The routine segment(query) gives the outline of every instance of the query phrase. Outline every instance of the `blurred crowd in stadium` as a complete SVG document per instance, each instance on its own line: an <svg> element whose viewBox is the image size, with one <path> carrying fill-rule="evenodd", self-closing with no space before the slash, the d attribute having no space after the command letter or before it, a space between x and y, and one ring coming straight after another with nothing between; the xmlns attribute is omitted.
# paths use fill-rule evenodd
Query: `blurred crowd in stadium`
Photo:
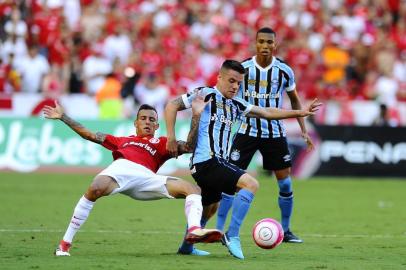
<svg viewBox="0 0 406 270"><path fill-rule="evenodd" d="M143 103L148 103L157 107L160 112L169 98L199 86L215 84L217 71L224 58L242 60L255 54L255 33L260 27L267 26L275 29L279 44L277 55L294 68L299 94L306 99L317 97L326 100L377 100L396 114L396 104L400 101L406 101L406 0L400 0L231 0L64 0L2 0L0 4L0 91L3 97L17 92L42 93L45 98L42 105L62 95L72 93L87 93L95 98L107 117L122 117L122 106ZM128 116L132 113L126 110L123 116Z"/></svg>

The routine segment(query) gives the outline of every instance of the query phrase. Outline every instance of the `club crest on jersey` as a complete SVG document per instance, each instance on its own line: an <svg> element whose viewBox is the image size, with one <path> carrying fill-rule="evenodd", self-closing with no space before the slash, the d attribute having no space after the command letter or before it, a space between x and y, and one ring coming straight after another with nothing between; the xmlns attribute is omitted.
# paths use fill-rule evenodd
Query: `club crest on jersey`
<svg viewBox="0 0 406 270"><path fill-rule="evenodd" d="M158 144L160 142L159 138L152 138L148 141L153 144Z"/></svg>
<svg viewBox="0 0 406 270"><path fill-rule="evenodd" d="M238 150L233 150L230 155L231 160L236 161L240 159L240 151Z"/></svg>

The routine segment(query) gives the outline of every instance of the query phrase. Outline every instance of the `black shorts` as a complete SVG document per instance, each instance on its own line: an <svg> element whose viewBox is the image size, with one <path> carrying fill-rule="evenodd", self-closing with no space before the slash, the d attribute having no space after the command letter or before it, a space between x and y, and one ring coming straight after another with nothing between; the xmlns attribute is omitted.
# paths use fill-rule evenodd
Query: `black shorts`
<svg viewBox="0 0 406 270"><path fill-rule="evenodd" d="M234 164L243 169L246 170L256 151L259 150L263 158L263 168L266 170L279 170L291 167L291 158L287 142L286 137L274 138L258 138L247 135L237 133L233 141L230 153L230 163Z"/></svg>
<svg viewBox="0 0 406 270"><path fill-rule="evenodd" d="M236 186L239 179L245 172L238 167L228 162L223 159L215 157L206 161L199 163L194 164L191 169L192 175L195 180L202 191L202 204L205 206L221 201L221 193L234 194L236 190Z"/></svg>

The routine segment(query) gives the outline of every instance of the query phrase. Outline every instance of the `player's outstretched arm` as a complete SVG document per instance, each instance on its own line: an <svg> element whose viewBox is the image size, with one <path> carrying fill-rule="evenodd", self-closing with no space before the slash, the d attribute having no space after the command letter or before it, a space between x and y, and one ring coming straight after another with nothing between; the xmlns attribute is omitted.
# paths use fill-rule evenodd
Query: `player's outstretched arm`
<svg viewBox="0 0 406 270"><path fill-rule="evenodd" d="M64 113L63 109L56 100L55 103L55 107L47 106L44 107L43 112L45 117L49 119L58 119L65 123L68 126L83 138L85 139L99 144L103 143L104 140L106 136L105 134L99 132L95 133L92 132L86 128L78 122L72 119Z"/></svg>
<svg viewBox="0 0 406 270"><path fill-rule="evenodd" d="M176 140L175 128L176 118L177 112L186 109L186 108L181 97L179 97L169 102L168 103L165 108L165 118L167 133L167 138L168 138L166 147L168 151L172 156L176 158L179 155L178 150L178 143Z"/></svg>
<svg viewBox="0 0 406 270"><path fill-rule="evenodd" d="M204 100L203 96L198 95L193 101L192 104L192 113L191 128L189 132L188 137L186 142L180 141L178 141L178 150L179 154L188 153L189 153L193 152L196 146L198 134L198 130L200 119L201 114L204 110L205 106L210 102L211 102L211 97L206 103Z"/></svg>
<svg viewBox="0 0 406 270"><path fill-rule="evenodd" d="M311 115L314 115L319 108L322 104L316 99L314 99L307 108L308 109L302 110L287 110L269 107L265 108L257 106L253 106L251 110L246 116L249 117L260 118L264 118L270 120L276 120L289 118L304 117Z"/></svg>
<svg viewBox="0 0 406 270"><path fill-rule="evenodd" d="M306 125L304 119L305 118L299 117L297 120L301 130L301 134L307 146L307 150L309 151L314 149L314 145L312 140L307 131ZM287 92L288 95L290 100L291 106L292 109L296 110L300 110L302 109L302 105L298 94L296 89L292 91Z"/></svg>

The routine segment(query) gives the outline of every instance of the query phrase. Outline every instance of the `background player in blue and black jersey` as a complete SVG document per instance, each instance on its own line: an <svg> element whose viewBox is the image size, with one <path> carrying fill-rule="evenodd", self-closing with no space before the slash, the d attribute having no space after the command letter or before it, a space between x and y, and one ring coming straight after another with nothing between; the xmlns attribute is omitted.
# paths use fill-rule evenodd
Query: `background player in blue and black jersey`
<svg viewBox="0 0 406 270"><path fill-rule="evenodd" d="M245 170L248 166L255 152L259 150L263 158L263 169L274 172L279 186L279 196L278 201L281 212L281 222L285 233L283 242L298 243L304 242L290 231L290 222L293 206L293 198L292 183L290 175L291 157L288 148L285 129L282 121L246 117L242 117L238 132L234 138L230 154L230 162ZM242 62L245 70L244 80L239 89L238 96L251 104L264 108L281 108L285 90L290 100L292 109L300 110L302 106L297 93L295 80L293 71L287 64L273 55L277 45L275 32L269 28L261 28L256 35L256 55ZM223 194L218 213L217 229L223 230L228 212L233 203L234 196L230 194ZM303 118L297 118L304 139L310 151L314 148L312 141L307 132Z"/></svg>
<svg viewBox="0 0 406 270"><path fill-rule="evenodd" d="M238 189L237 193L233 202L233 208L230 225L223 238L223 242L232 255L240 259L244 258L241 248L239 233L240 227L249 209L259 185L256 179L235 165L228 163L229 143L232 125L241 116L262 118L270 120L308 116L314 114L320 104L315 101L305 110L284 110L271 107L265 108L253 105L242 99L235 96L244 77L245 69L237 60L226 60L221 67L216 87L203 87L196 89L193 93L184 95L168 103L165 112L168 139L167 148L173 155L177 156L177 144L174 127L176 120L177 111L183 110L190 107L193 100L200 95L204 97L205 101L209 101L204 110L199 121L198 135L195 149L191 158L191 174L201 189L202 195L203 212L201 224L203 228L209 218L215 214L222 192L233 194ZM200 251L196 252L192 245L184 242L178 252L183 254L208 255Z"/></svg>

